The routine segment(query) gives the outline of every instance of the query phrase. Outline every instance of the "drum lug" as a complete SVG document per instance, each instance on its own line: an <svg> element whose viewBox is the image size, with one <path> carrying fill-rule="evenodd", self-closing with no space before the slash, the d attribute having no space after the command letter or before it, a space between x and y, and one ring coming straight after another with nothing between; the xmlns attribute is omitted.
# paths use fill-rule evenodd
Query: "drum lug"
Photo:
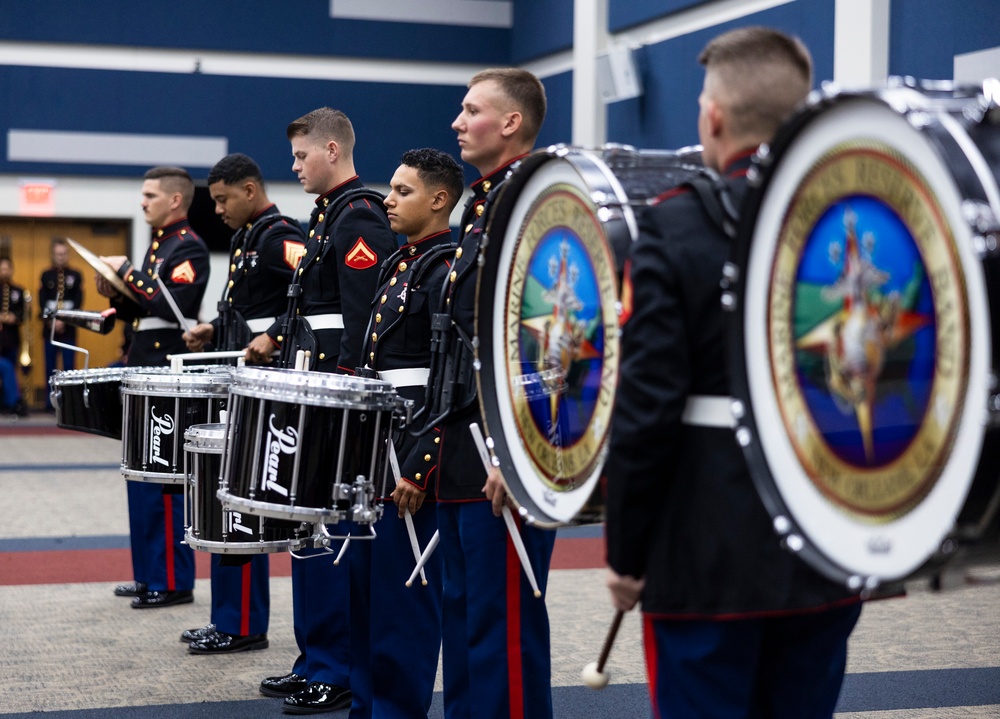
<svg viewBox="0 0 1000 719"><path fill-rule="evenodd" d="M976 232L983 235L996 234L1000 231L1000 224L987 203L973 200L965 200L962 204L962 211L967 223ZM996 241L995 236L992 240Z"/></svg>
<svg viewBox="0 0 1000 719"><path fill-rule="evenodd" d="M723 291L720 299L723 310L728 311L735 311L738 306L738 301L734 290L739 281L740 272L738 266L731 262L726 262L723 267L720 285Z"/></svg>
<svg viewBox="0 0 1000 719"><path fill-rule="evenodd" d="M987 417L987 426L992 427L1000 427L1000 395L992 391L988 398ZM991 377L992 383L995 384L995 377Z"/></svg>

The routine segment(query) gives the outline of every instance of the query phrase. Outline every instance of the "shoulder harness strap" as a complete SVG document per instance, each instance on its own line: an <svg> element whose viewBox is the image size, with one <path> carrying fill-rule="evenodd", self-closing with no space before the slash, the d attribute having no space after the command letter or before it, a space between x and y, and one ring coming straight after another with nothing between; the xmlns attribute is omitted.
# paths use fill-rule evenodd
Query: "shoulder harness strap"
<svg viewBox="0 0 1000 719"><path fill-rule="evenodd" d="M740 216L733 205L728 185L725 180L716 174L707 170L687 180L683 185L691 188L700 201L715 225L730 239L735 239Z"/></svg>

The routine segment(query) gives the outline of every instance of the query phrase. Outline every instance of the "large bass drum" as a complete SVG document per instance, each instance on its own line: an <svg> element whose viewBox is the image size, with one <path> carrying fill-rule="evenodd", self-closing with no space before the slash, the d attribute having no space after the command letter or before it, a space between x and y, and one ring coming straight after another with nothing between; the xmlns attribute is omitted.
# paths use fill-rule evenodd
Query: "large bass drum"
<svg viewBox="0 0 1000 719"><path fill-rule="evenodd" d="M1000 336L1000 188L1000 116L995 95L898 81L882 92L818 95L786 125L752 170L734 261L727 266L724 304L733 309L731 366L736 396L737 438L747 454L755 483L786 545L827 576L855 590L915 576L949 558L966 543L980 541L997 506L1000 471L998 355Z"/></svg>
<svg viewBox="0 0 1000 719"><path fill-rule="evenodd" d="M643 151L617 146L595 151L559 146L535 153L522 161L501 187L498 198L490 204L486 234L482 242L476 311L476 342L478 387L488 444L497 458L506 487L528 522L544 526L601 521L602 508L597 487L604 461L619 368L619 276L632 242L638 235L637 213L653 199L703 171L698 151Z"/></svg>

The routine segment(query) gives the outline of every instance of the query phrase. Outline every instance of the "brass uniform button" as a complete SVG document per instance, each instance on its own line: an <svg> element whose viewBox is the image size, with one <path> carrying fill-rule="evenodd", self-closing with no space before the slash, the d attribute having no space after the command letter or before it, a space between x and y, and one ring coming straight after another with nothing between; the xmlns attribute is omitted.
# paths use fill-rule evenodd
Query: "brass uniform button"
<svg viewBox="0 0 1000 719"><path fill-rule="evenodd" d="M400 313L403 313L405 309L405 305L400 305L398 309L399 314Z"/></svg>
<svg viewBox="0 0 1000 719"><path fill-rule="evenodd" d="M154 288L150 287L146 289L148 295L153 293L153 289Z"/></svg>
<svg viewBox="0 0 1000 719"><path fill-rule="evenodd" d="M431 456L430 454L426 454L424 457L424 460L427 461L431 461Z"/></svg>
<svg viewBox="0 0 1000 719"><path fill-rule="evenodd" d="M151 254L149 258L150 263L151 263L155 262L156 258L154 254Z"/></svg>
<svg viewBox="0 0 1000 719"><path fill-rule="evenodd" d="M322 213L318 216L317 221L319 222L323 222L325 218L325 215Z"/></svg>
<svg viewBox="0 0 1000 719"><path fill-rule="evenodd" d="M416 248L413 246L412 245L409 249L409 253L412 257L416 252Z"/></svg>
<svg viewBox="0 0 1000 719"><path fill-rule="evenodd" d="M228 300L229 304L231 304L233 303L233 299L231 296Z"/></svg>
<svg viewBox="0 0 1000 719"><path fill-rule="evenodd" d="M434 439L434 443L437 444L441 443L440 442L440 437L435 437Z"/></svg>
<svg viewBox="0 0 1000 719"><path fill-rule="evenodd" d="M283 342L283 337L282 335L278 335L275 339L279 342Z"/></svg>
<svg viewBox="0 0 1000 719"><path fill-rule="evenodd" d="M133 281L133 276L131 273L128 277L128 281L131 282Z"/></svg>
<svg viewBox="0 0 1000 719"><path fill-rule="evenodd" d="M148 269L147 272L147 274L151 277L153 276L153 272L152 269Z"/></svg>
<svg viewBox="0 0 1000 719"><path fill-rule="evenodd" d="M466 234L470 232L473 228L473 223L470 223L466 226L465 231Z"/></svg>
<svg viewBox="0 0 1000 719"><path fill-rule="evenodd" d="M422 477L421 473L416 473L415 476L415 480L419 481L423 478Z"/></svg>
<svg viewBox="0 0 1000 719"><path fill-rule="evenodd" d="M320 353L319 356L319 360L325 360L326 356L325 353Z"/></svg>
<svg viewBox="0 0 1000 719"><path fill-rule="evenodd" d="M310 230L309 235L310 238L313 238L315 234L315 230L313 229L314 230Z"/></svg>
<svg viewBox="0 0 1000 719"><path fill-rule="evenodd" d="M161 347L161 343L158 341L154 343L154 348L158 349Z"/></svg>
<svg viewBox="0 0 1000 719"><path fill-rule="evenodd" d="M235 281L231 280L228 283L228 287L231 288L234 286L234 282Z"/></svg>
<svg viewBox="0 0 1000 719"><path fill-rule="evenodd" d="M139 319L134 319L132 322L132 326L134 330L137 330L139 325Z"/></svg>
<svg viewBox="0 0 1000 719"><path fill-rule="evenodd" d="M373 343L377 341L377 333L372 333L372 339Z"/></svg>
<svg viewBox="0 0 1000 719"><path fill-rule="evenodd" d="M451 283L455 282L457 278L457 271L452 271L450 274L449 278Z"/></svg>
<svg viewBox="0 0 1000 719"><path fill-rule="evenodd" d="M157 241L153 241L152 246L152 250L156 251L159 247L159 243Z"/></svg>
<svg viewBox="0 0 1000 719"><path fill-rule="evenodd" d="M383 305L387 300L387 295L383 295L380 300Z"/></svg>
<svg viewBox="0 0 1000 719"><path fill-rule="evenodd" d="M380 323L382 318L380 313L377 313L375 319L376 323Z"/></svg>
<svg viewBox="0 0 1000 719"><path fill-rule="evenodd" d="M163 231L162 229L157 231L157 237L162 237L163 235Z"/></svg>
<svg viewBox="0 0 1000 719"><path fill-rule="evenodd" d="M141 288L143 286L143 282L142 280L138 280L140 281L136 282L136 286Z"/></svg>
<svg viewBox="0 0 1000 719"><path fill-rule="evenodd" d="M237 249L234 254L234 257L238 257L241 256L242 252L242 250L241 249Z"/></svg>
<svg viewBox="0 0 1000 719"><path fill-rule="evenodd" d="M302 275L304 271L304 268L299 268L298 273L300 275Z"/></svg>
<svg viewBox="0 0 1000 719"><path fill-rule="evenodd" d="M399 263L398 268L399 271L402 272L406 271L407 267L407 263L404 261Z"/></svg>
<svg viewBox="0 0 1000 719"><path fill-rule="evenodd" d="M376 353L372 352L370 354L370 359L373 360L374 360L375 354Z"/></svg>
<svg viewBox="0 0 1000 719"><path fill-rule="evenodd" d="M488 193L490 190L492 186L491 181L487 180L482 183L483 190Z"/></svg>
<svg viewBox="0 0 1000 719"><path fill-rule="evenodd" d="M324 206L325 207L329 205L329 198L323 198L323 202Z"/></svg>
<svg viewBox="0 0 1000 719"><path fill-rule="evenodd" d="M477 205L475 209L475 214L476 212L477 217L481 217L483 215L484 211L484 205Z"/></svg>
<svg viewBox="0 0 1000 719"><path fill-rule="evenodd" d="M231 272L235 272L237 268L235 264L231 264L230 270Z"/></svg>
<svg viewBox="0 0 1000 719"><path fill-rule="evenodd" d="M181 235L185 235L186 234L186 230L181 230Z"/></svg>
<svg viewBox="0 0 1000 719"><path fill-rule="evenodd" d="M462 257L463 251L461 247L460 247L456 249L455 255L456 259L458 259Z"/></svg>
<svg viewBox="0 0 1000 719"><path fill-rule="evenodd" d="M394 286L396 283L398 278L394 277L390 279L389 286Z"/></svg>

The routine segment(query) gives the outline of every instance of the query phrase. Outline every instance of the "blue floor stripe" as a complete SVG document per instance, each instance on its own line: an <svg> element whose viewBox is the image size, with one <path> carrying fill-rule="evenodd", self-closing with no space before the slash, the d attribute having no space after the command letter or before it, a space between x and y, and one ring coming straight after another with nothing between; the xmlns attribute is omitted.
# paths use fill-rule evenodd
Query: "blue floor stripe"
<svg viewBox="0 0 1000 719"><path fill-rule="evenodd" d="M17 473L33 472L72 471L120 471L122 465L118 464L112 464L103 463L99 464L34 464L8 465L0 466L0 472Z"/></svg>
<svg viewBox="0 0 1000 719"><path fill-rule="evenodd" d="M130 548L129 537L125 535L103 535L101 536L47 537L15 538L0 539L0 553L9 552L51 551L64 550L87 550L126 549Z"/></svg>
<svg viewBox="0 0 1000 719"><path fill-rule="evenodd" d="M1000 667L850 674L846 677L837 712L863 712L977 706L1000 704ZM259 698L253 700L44 712L45 716L58 719L216 719L220 716L238 716L242 719L273 719L280 715L280 700ZM642 719L649 716L648 694L644 684L612 684L602 691L594 691L581 686L553 688L553 706L555 719ZM442 695L436 692L428 718L443 719ZM5 719L21 719L37 716L37 713L0 714ZM333 716L347 716L346 710Z"/></svg>

